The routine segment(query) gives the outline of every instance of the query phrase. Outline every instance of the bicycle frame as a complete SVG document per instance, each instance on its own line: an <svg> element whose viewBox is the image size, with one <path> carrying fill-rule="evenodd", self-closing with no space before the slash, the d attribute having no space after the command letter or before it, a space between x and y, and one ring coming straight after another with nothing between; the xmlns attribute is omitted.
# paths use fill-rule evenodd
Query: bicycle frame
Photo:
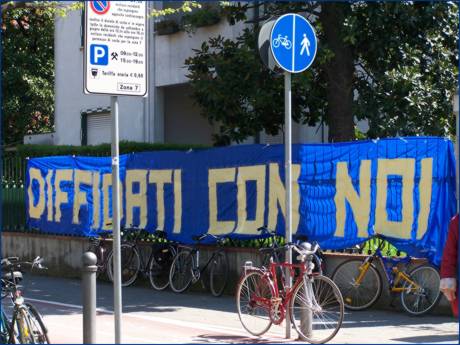
<svg viewBox="0 0 460 345"><path fill-rule="evenodd" d="M179 250L182 250L181 249L190 251L190 255L194 256L196 260L193 260L194 267L192 268L195 270L199 270L200 274L204 272L215 257L220 251L223 251L223 249L218 249L214 251L213 251L211 256L207 261L204 266L200 267L200 252L199 248L188 246L183 245L179 245Z"/></svg>
<svg viewBox="0 0 460 345"><path fill-rule="evenodd" d="M103 272L106 270L107 266L107 259L109 255L107 255L109 252L105 246L104 243L104 239L90 239L90 245L88 249L88 251L94 252L97 258L97 268L99 272Z"/></svg>
<svg viewBox="0 0 460 345"><path fill-rule="evenodd" d="M421 288L416 282L412 281L408 275L396 266L400 263L407 264L413 259L409 256L401 259L392 259L384 257L381 252L380 248L377 248L376 252L371 256L368 257L363 264L359 267L360 273L356 280L355 279L355 284L360 284L368 270L373 260L376 258L378 259L383 269L390 288L390 291L395 293L400 292L411 290L417 290ZM405 281L409 283L409 288L398 287L398 282ZM389 262L392 264L390 268Z"/></svg>
<svg viewBox="0 0 460 345"><path fill-rule="evenodd" d="M307 273L307 269L305 263L294 264L290 264L286 262L280 263L271 262L268 269L263 269L262 271L267 281L268 286L272 289L272 299L262 298L258 297L253 300L258 304L261 305L270 310L275 302L282 306L280 313L281 317L277 320L271 320L275 324L280 324L285 318L286 311L291 301L294 292L300 284L304 283L305 278L309 279L315 275L320 273ZM276 273L277 269L282 269L283 271L287 268L289 270L291 277L294 277L296 269L299 269L299 274L292 287L286 287L283 278L281 282L282 286L281 295L278 286L278 278ZM252 271L261 272L260 268ZM251 271L249 268L246 272Z"/></svg>
<svg viewBox="0 0 460 345"><path fill-rule="evenodd" d="M148 272L148 270L152 261L157 250L165 250L163 249L171 250L173 257L176 253L172 245L160 243L153 243L151 244L150 245L150 253L148 259L144 261L142 253L138 248L137 244L134 245L139 254L140 262L140 270L145 276ZM164 245L164 248L161 247Z"/></svg>

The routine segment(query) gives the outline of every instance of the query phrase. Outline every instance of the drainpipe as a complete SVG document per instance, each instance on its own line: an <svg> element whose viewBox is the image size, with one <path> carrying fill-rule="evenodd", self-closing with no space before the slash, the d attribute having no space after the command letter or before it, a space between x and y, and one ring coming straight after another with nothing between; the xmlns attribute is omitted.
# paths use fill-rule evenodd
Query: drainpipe
<svg viewBox="0 0 460 345"><path fill-rule="evenodd" d="M459 181L460 170L459 157L460 134L459 129L460 129L459 106L459 97L458 92L457 90L457 94L454 95L453 100L453 108L456 118L456 138L455 143L456 165L456 182L457 208L457 212L460 212Z"/></svg>
<svg viewBox="0 0 460 345"><path fill-rule="evenodd" d="M257 1L254 1L254 11L253 15L254 25L254 32L258 32L259 28L259 1L255 0ZM257 132L254 137L254 143L256 144L260 144L261 138L261 133ZM255 50L256 58L259 59L259 53L257 49ZM257 41L258 39L258 34L256 34L255 37L256 42L255 43L256 48L258 43Z"/></svg>

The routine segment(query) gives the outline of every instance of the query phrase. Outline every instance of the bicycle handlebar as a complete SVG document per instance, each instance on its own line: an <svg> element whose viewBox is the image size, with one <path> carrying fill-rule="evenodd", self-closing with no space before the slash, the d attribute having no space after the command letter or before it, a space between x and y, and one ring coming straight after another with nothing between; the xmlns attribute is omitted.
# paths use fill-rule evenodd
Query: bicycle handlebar
<svg viewBox="0 0 460 345"><path fill-rule="evenodd" d="M292 243L290 247L295 250L298 254L306 256L315 254L318 250L320 248L318 243L315 243L313 247L313 249L308 249L304 248L303 249L301 245L293 244ZM304 243L306 243L305 241ZM310 245L311 247L311 244Z"/></svg>
<svg viewBox="0 0 460 345"><path fill-rule="evenodd" d="M281 247L275 248L261 248L258 250L262 252L267 251L281 251L289 249L293 249L294 250L300 255L304 257L315 254L320 248L319 244L317 243L313 244L313 249L308 249L301 245L293 243L288 243ZM310 242L308 244L311 246Z"/></svg>
<svg viewBox="0 0 460 345"><path fill-rule="evenodd" d="M263 226L259 228L256 230L263 233L261 234L267 234L271 236L276 236L276 231L272 230L270 230L265 226Z"/></svg>

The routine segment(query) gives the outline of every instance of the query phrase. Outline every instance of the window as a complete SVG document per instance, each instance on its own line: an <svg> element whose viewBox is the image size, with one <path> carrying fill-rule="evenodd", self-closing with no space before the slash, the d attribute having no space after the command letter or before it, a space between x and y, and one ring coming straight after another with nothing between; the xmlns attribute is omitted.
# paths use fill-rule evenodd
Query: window
<svg viewBox="0 0 460 345"><path fill-rule="evenodd" d="M81 145L96 145L104 143L111 143L111 122L110 109L98 110L100 111L86 112L82 113L82 130Z"/></svg>

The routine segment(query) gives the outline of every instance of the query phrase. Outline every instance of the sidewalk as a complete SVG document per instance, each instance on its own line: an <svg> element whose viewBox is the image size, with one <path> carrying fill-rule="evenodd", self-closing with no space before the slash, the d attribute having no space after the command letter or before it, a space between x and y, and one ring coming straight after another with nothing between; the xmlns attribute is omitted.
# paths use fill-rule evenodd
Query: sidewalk
<svg viewBox="0 0 460 345"><path fill-rule="evenodd" d="M159 292L143 287L123 288L123 343L270 343L293 342L297 334L293 330L291 340L284 339L284 326L273 326L263 338L252 337L241 327L236 310L234 298L230 296L216 298L210 295L192 293L178 294L168 291ZM372 310L362 312L346 313L342 328L330 343L374 344L383 343L435 343L439 344L458 343L458 324L456 319L450 317L429 315L422 317L412 317L404 313ZM53 343L82 343L82 319L80 281L76 280L44 277L26 275L25 282L24 296L36 305L44 316ZM98 298L97 339L98 343L113 343L113 316L112 311L113 293L111 284L98 282Z"/></svg>

